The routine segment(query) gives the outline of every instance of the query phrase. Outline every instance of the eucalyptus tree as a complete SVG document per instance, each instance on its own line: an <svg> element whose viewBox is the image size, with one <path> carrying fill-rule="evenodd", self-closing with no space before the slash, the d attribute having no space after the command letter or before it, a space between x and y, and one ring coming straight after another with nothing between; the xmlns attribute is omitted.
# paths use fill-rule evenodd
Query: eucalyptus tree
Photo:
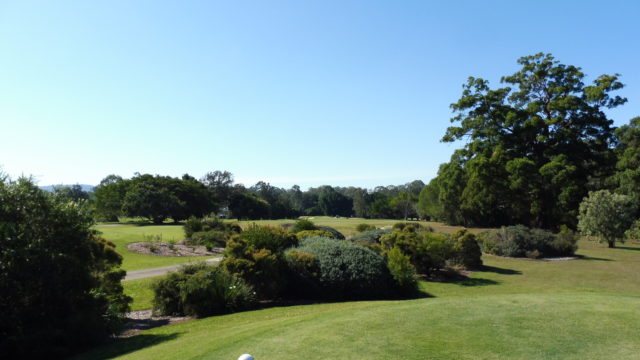
<svg viewBox="0 0 640 360"><path fill-rule="evenodd" d="M591 85L585 85L585 75L578 66L560 64L551 54L538 53L520 58L517 62L523 67L512 75L502 77L501 83L507 85L493 90L486 79L470 77L464 86L461 98L450 106L455 113L451 121L454 125L448 128L442 142L467 141L452 157L451 162L441 167L439 174L438 199L445 221L470 225L498 225L512 223L526 223L539 227L552 228L564 224L575 226L579 203L588 191L602 185L604 179L611 175L615 161L612 146L614 139L614 127L604 111L625 104L626 98L610 95L623 87L618 74L598 76Z"/></svg>

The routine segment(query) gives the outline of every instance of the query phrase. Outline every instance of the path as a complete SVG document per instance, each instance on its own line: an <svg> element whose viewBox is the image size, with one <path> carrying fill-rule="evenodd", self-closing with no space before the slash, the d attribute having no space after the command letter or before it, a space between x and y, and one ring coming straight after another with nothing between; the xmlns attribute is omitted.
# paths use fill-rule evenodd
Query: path
<svg viewBox="0 0 640 360"><path fill-rule="evenodd" d="M123 281L132 280L160 276L165 274L168 272L176 270L186 264L180 264L178 265L166 266L162 267L132 271L128 271ZM222 257L218 257L205 260L206 263L216 263L222 260Z"/></svg>

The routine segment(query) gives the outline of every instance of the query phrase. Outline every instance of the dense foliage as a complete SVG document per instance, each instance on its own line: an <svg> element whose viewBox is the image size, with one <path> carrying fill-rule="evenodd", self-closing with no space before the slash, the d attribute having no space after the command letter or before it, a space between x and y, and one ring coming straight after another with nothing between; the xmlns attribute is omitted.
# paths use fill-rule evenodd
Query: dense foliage
<svg viewBox="0 0 640 360"><path fill-rule="evenodd" d="M320 237L313 237L302 240L299 246L287 252L287 262L293 276L298 278L299 283L309 282L315 286L297 289L307 295L332 299L356 299L381 298L390 295L391 278L383 257L364 247L349 242Z"/></svg>
<svg viewBox="0 0 640 360"><path fill-rule="evenodd" d="M286 288L286 266L284 258L284 250L298 244L298 240L296 236L279 227L262 226L252 225L240 234L231 237L227 243L224 259L220 265L231 273L240 277L253 286L259 298L277 298Z"/></svg>
<svg viewBox="0 0 640 360"><path fill-rule="evenodd" d="M613 171L615 157L611 148L614 143L614 128L603 110L614 108L625 103L626 99L610 94L624 86L618 80L618 75L601 75L590 86L583 83L585 76L578 67L561 64L549 54L538 54L518 59L522 68L513 75L502 77L506 87L491 89L487 80L470 77L464 88L462 97L451 106L456 115L451 120L456 124L448 129L442 141L449 142L467 139L466 145L454 153L450 162L442 165L436 178L423 192L421 209L433 218L456 224L491 226L521 223L544 228L558 228L561 224L576 225L579 204L588 191L600 188Z"/></svg>
<svg viewBox="0 0 640 360"><path fill-rule="evenodd" d="M223 222L223 221L216 217L210 217L200 218L192 217L187 220L183 226L187 242L188 244L204 245L208 248L215 247L226 247L226 242L232 235L241 233L242 231L241 227L237 224Z"/></svg>
<svg viewBox="0 0 640 360"><path fill-rule="evenodd" d="M631 196L612 193L607 190L600 190L589 194L580 205L580 210L578 227L581 232L588 236L596 236L607 242L609 247L614 247L616 241L624 241L625 231L629 230L633 224L638 206L633 200Z"/></svg>
<svg viewBox="0 0 640 360"><path fill-rule="evenodd" d="M241 279L228 273L223 267L211 266L201 263L193 265L187 265L175 272L171 272L158 280L153 285L154 297L153 302L155 311L164 315L173 315L205 317L213 315L231 313L252 308L255 303L255 295L252 288Z"/></svg>
<svg viewBox="0 0 640 360"><path fill-rule="evenodd" d="M420 229L412 225L403 227L381 237L380 242L386 253L396 248L407 256L412 264L419 273L428 275L443 269L449 265L457 265L469 268L475 268L482 265L480 248L476 241L476 237L472 234L462 230L450 236Z"/></svg>
<svg viewBox="0 0 640 360"><path fill-rule="evenodd" d="M99 237L91 228L93 224L92 217L83 204L46 193L38 188L28 179L22 178L15 182L4 179L0 180L0 358L60 358L103 339L117 330L127 310L130 299L124 295L120 282L126 273L118 268L122 259L115 251L113 244Z"/></svg>
<svg viewBox="0 0 640 360"><path fill-rule="evenodd" d="M559 234L553 234L552 232L540 229L530 228L520 225L504 227L500 229L487 231L480 234L479 238L482 244L482 249L484 252L496 255L514 257L525 257L534 258L560 256L572 256L577 248L576 245L578 238L572 231L563 226Z"/></svg>

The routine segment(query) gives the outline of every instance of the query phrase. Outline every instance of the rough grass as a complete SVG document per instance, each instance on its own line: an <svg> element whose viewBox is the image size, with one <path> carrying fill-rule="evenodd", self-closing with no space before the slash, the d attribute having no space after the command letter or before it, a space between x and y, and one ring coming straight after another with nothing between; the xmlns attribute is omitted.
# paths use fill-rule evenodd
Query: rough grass
<svg viewBox="0 0 640 360"><path fill-rule="evenodd" d="M126 224L110 224L108 225L99 225L95 228L101 232L103 237L111 241L116 245L116 250L123 256L123 261L122 268L126 270L135 270L159 267L171 265L182 264L206 259L211 257L177 257L146 255L130 251L126 247L129 243L147 241L149 237L156 237L161 236L163 242L178 241L184 238L183 229L181 225L160 225L156 226L150 225Z"/></svg>

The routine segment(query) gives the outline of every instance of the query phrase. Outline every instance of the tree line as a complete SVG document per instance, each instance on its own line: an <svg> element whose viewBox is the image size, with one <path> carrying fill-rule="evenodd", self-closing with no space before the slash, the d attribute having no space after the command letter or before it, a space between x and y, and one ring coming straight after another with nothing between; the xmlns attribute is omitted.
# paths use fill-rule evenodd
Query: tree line
<svg viewBox="0 0 640 360"><path fill-rule="evenodd" d="M136 174L128 179L115 175L110 175L104 178L92 193L85 192L77 186L55 188L54 193L74 201L87 200L93 206L97 220L116 221L121 217L143 217L155 223L161 223L168 219L178 222L193 217L200 217L211 214L243 220L293 218L303 215L317 215L349 217L406 219L423 217L418 210L418 197L425 184L419 179L403 185L379 186L371 190L358 187L334 187L327 185L313 188L303 191L297 184L288 189L277 187L265 182L261 181L250 187L235 183L232 172L216 170L208 173L199 179L187 174L179 178L175 177L146 174Z"/></svg>

